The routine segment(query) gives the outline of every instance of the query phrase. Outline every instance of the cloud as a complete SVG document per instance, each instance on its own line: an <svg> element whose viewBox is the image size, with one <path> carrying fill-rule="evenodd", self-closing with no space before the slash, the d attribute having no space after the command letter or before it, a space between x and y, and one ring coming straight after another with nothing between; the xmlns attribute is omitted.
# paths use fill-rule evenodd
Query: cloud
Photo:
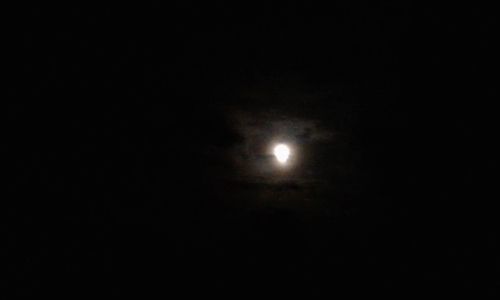
<svg viewBox="0 0 500 300"><path fill-rule="evenodd" d="M338 190L340 182L338 177L344 177L352 167L348 155L348 122L344 122L349 113L349 99L340 97L338 88L334 86L327 89L311 88L301 81L284 81L276 83L264 83L246 88L240 88L235 94L219 103L227 124L237 137L230 147L217 147L212 149L220 159L216 166L221 166L224 160L224 167L220 167L216 173L218 177L212 179L214 190L219 191L221 199L265 206L280 202L285 206L300 207L304 205L321 206L320 202L330 197L332 192ZM272 152L273 146L277 143L288 143L292 149L293 163L284 169L278 166Z"/></svg>

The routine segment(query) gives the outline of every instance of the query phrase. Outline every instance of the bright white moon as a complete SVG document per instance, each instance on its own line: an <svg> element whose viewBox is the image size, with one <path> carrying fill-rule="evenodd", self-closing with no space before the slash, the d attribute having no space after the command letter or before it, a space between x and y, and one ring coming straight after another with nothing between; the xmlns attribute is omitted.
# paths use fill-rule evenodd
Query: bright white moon
<svg viewBox="0 0 500 300"><path fill-rule="evenodd" d="M289 147L283 144L280 144L274 147L274 154L276 158L281 164L285 164L286 163L288 159L290 154L290 150Z"/></svg>

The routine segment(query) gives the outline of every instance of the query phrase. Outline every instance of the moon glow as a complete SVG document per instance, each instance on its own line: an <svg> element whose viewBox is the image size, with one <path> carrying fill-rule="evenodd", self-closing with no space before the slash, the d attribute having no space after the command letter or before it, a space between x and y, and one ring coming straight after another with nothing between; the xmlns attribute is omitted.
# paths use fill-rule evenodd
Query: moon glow
<svg viewBox="0 0 500 300"><path fill-rule="evenodd" d="M290 155L290 149L287 145L283 144L279 144L274 147L274 154L277 160L280 164L286 164Z"/></svg>

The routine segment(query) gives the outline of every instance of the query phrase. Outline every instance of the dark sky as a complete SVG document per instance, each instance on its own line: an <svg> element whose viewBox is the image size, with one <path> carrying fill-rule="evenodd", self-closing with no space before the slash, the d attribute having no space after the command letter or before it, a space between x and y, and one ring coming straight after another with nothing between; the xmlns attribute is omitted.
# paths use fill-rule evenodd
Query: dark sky
<svg viewBox="0 0 500 300"><path fill-rule="evenodd" d="M500 283L497 219L498 158L495 102L497 91L498 50L494 46L497 19L492 8L467 5L426 5L416 1L336 2L322 6L290 1L257 3L170 1L137 5L97 6L84 5L50 6L43 4L13 9L7 36L7 87L3 150L8 177L2 199L2 252L7 261L7 275L0 288L21 295L59 294L70 295L201 295L254 296L359 296L432 294L496 297ZM291 143L294 163L286 170L277 168L269 149L276 142Z"/></svg>

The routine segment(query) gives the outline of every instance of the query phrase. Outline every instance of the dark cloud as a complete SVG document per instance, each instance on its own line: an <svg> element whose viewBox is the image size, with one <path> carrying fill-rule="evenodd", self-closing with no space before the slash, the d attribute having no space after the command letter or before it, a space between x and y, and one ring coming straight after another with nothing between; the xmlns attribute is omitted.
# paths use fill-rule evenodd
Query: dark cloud
<svg viewBox="0 0 500 300"><path fill-rule="evenodd" d="M278 3L253 4L240 8L217 1L202 6L184 0L93 8L75 7L26 6L10 32L20 37L8 47L13 68L6 71L17 83L7 85L9 104L6 131L6 190L12 194L2 198L2 220L7 220L6 235L8 266L14 288L24 295L43 292L128 294L132 286L143 299L145 292L225 292L233 296L254 291L259 297L271 290L308 299L321 294L336 295L357 293L380 294L420 291L431 295L435 286L447 294L467 288L476 299L481 292L495 293L492 272L496 255L496 212L498 161L496 111L489 105L498 97L494 73L497 54L492 41L496 10L457 5L432 7L408 1L385 1L363 6L351 1L320 8L312 4ZM277 141L290 143L294 151L293 164L284 169L277 168L269 147Z"/></svg>

